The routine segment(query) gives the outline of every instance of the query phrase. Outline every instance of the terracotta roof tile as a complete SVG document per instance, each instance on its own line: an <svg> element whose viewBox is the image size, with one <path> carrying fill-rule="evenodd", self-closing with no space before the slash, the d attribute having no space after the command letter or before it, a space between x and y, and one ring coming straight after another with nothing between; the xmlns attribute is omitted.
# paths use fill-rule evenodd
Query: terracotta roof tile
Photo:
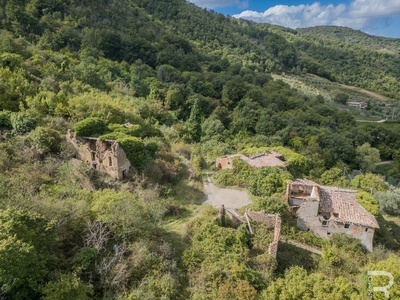
<svg viewBox="0 0 400 300"><path fill-rule="evenodd" d="M272 151L271 153L265 153L254 155L249 157L242 154L227 155L218 158L217 161L220 159L225 158L231 159L235 158L239 158L251 166L255 168L268 167L272 167L277 166L282 167L286 167L285 163L283 160L282 155L276 152Z"/></svg>
<svg viewBox="0 0 400 300"><path fill-rule="evenodd" d="M351 190L343 190L331 188L326 189L325 187L322 187L322 190L324 190L330 194L330 203L325 203L331 206L331 220L343 222L347 222L366 226L374 228L379 228L379 225L376 220L374 216L370 213L362 206L357 202L356 197L357 191Z"/></svg>
<svg viewBox="0 0 400 300"><path fill-rule="evenodd" d="M322 186L308 179L296 179L291 185L319 186L319 202L320 200L319 209L320 213L330 213L330 220L348 223L352 223L379 229L379 225L375 217L357 202L356 195L358 191L349 189L337 188L339 187Z"/></svg>
<svg viewBox="0 0 400 300"><path fill-rule="evenodd" d="M265 153L257 155L251 156L252 157L241 156L241 159L248 163L250 165L256 168L265 167L271 167L276 166L285 167L285 162L283 161L279 158L281 155L275 152L270 152L272 153Z"/></svg>

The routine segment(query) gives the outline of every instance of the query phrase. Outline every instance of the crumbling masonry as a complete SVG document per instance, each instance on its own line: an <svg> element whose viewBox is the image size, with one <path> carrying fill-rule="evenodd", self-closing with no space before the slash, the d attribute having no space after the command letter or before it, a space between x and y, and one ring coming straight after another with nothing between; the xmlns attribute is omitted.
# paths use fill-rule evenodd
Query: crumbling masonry
<svg viewBox="0 0 400 300"><path fill-rule="evenodd" d="M310 230L320 237L327 239L334 233L344 233L359 240L369 252L373 250L373 240L374 232L379 226L374 216L370 213L357 202L356 197L358 191L333 187L319 185L312 181L304 179L299 179L287 185L287 199L297 217L297 226L303 230Z"/></svg>
<svg viewBox="0 0 400 300"><path fill-rule="evenodd" d="M235 210L229 208L221 207L224 211L224 216L229 217L231 220L233 225L237 226L242 223L247 223L250 232L252 233L251 222L257 222L266 224L268 229L273 233L273 239L269 246L268 252L270 256L276 258L278 249L278 245L280 237L281 225L281 217L276 214L267 214L263 211L257 212L250 210L246 211L243 217L239 215Z"/></svg>
<svg viewBox="0 0 400 300"><path fill-rule="evenodd" d="M120 180L125 178L132 173L133 168L124 151L119 145L118 141L112 140L105 140L103 141L98 138L90 137L77 137L75 132L68 130L67 137L67 141L73 145L79 155L79 159L94 169L106 173L115 178Z"/></svg>

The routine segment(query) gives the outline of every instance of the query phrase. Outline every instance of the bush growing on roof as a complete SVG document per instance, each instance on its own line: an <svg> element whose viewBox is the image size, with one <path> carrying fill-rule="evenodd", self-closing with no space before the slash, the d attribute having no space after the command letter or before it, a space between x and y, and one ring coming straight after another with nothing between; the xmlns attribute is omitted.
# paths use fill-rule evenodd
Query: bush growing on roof
<svg viewBox="0 0 400 300"><path fill-rule="evenodd" d="M95 136L99 136L107 132L108 130L106 123L101 119L99 118L90 117L92 118L87 118L83 120L76 123L73 128L77 135L78 136L88 137Z"/></svg>
<svg viewBox="0 0 400 300"><path fill-rule="evenodd" d="M123 125L119 124L110 124L109 123L108 128L111 132L119 133L123 133L127 135L132 136L140 137L142 132L142 129L140 125L136 124L128 126Z"/></svg>
<svg viewBox="0 0 400 300"><path fill-rule="evenodd" d="M138 169L138 170L142 170L146 162L149 157L149 153L146 150L145 146L141 138L129 136L124 133L120 132L113 132L99 137L102 141L109 140L114 140L118 141L125 153L132 166ZM151 151L155 153L154 146L151 146Z"/></svg>

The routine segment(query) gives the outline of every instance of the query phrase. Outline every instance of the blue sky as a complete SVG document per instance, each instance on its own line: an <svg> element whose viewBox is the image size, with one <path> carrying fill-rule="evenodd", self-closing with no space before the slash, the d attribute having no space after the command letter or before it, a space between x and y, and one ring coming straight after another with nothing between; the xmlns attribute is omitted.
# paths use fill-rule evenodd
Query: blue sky
<svg viewBox="0 0 400 300"><path fill-rule="evenodd" d="M259 22L263 22L270 23L292 28L308 27L322 25L331 25L344 26L363 31L369 34L400 38L400 0L333 0L327 1L323 0L317 1L300 0L296 1L283 0L279 1L275 0L188 0L199 6L208 8L218 12L238 18L243 18Z"/></svg>

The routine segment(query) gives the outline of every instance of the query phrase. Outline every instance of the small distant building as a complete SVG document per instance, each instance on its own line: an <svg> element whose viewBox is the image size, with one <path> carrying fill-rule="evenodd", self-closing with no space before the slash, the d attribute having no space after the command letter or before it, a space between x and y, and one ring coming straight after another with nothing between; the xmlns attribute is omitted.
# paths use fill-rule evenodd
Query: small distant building
<svg viewBox="0 0 400 300"><path fill-rule="evenodd" d="M79 159L94 169L108 174L113 177L120 180L126 178L133 170L132 166L125 153L116 140L105 140L103 141L98 138L92 137L78 137L75 132L68 130L66 138L74 147L79 155Z"/></svg>
<svg viewBox="0 0 400 300"><path fill-rule="evenodd" d="M319 185L312 181L304 179L299 179L287 185L287 199L297 217L297 227L303 230L310 230L320 237L327 239L334 233L344 233L355 238L359 239L368 251L373 251L373 238L375 229L380 228L374 216L370 213L357 202L356 195L359 191Z"/></svg>
<svg viewBox="0 0 400 300"><path fill-rule="evenodd" d="M242 154L228 155L220 157L216 159L216 167L222 169L229 169L233 168L233 159L238 158L242 160L251 166L255 168L268 167L273 167L277 166L286 169L286 165L283 156L280 154L273 151L269 153L265 153L254 155L249 157Z"/></svg>
<svg viewBox="0 0 400 300"><path fill-rule="evenodd" d="M363 103L365 102L361 102L355 101L357 102L347 102L347 105L351 107L354 107L360 109L365 109L367 108L367 104Z"/></svg>

